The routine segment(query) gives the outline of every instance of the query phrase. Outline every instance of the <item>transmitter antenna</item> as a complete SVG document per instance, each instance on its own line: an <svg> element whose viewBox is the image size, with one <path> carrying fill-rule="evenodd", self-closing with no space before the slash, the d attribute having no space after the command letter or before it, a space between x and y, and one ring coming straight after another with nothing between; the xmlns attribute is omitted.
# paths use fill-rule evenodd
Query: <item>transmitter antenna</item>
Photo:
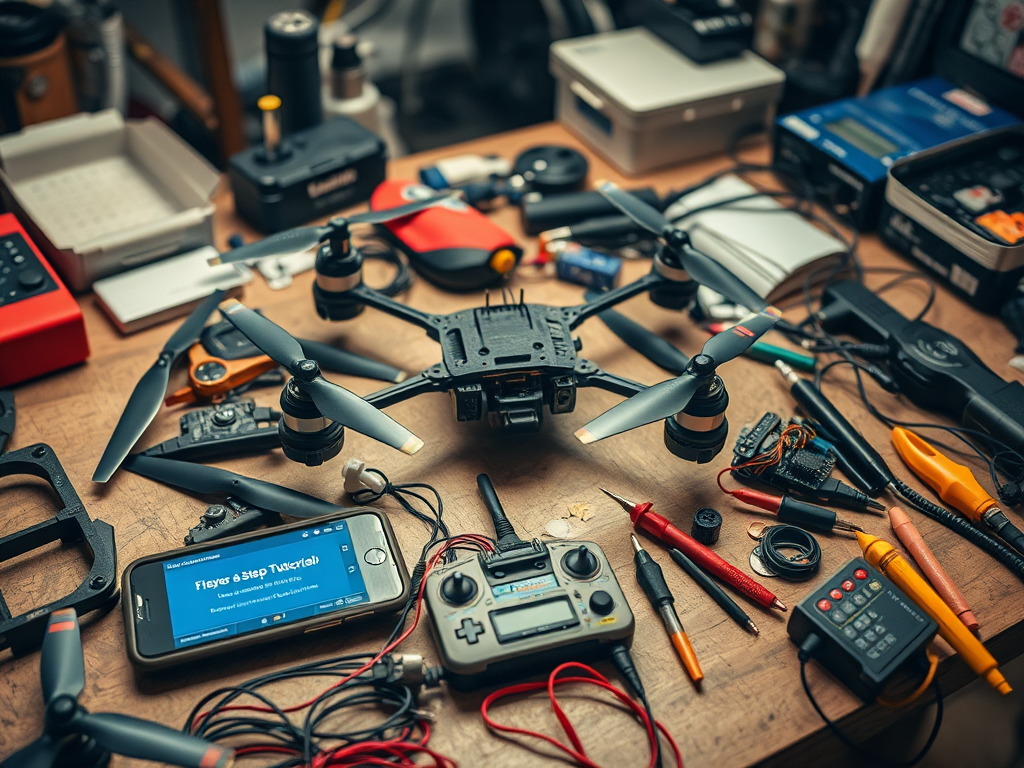
<svg viewBox="0 0 1024 768"><path fill-rule="evenodd" d="M485 505L492 519L497 542L497 549L502 552L530 545L517 535L503 508L488 474L478 474L477 479L478 489Z"/></svg>

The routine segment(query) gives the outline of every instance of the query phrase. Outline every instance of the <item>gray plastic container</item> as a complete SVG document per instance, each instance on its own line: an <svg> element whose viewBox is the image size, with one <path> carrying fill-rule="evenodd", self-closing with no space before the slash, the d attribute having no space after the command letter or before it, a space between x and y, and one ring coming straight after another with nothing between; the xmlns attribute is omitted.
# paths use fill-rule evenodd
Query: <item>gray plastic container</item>
<svg viewBox="0 0 1024 768"><path fill-rule="evenodd" d="M784 83L784 73L748 50L738 57L705 64L694 63L645 28L634 28L553 42L550 51L550 70L558 82L556 113L559 120L608 161L626 174L637 174L693 158L723 152L736 132L753 126L764 127L770 123Z"/></svg>

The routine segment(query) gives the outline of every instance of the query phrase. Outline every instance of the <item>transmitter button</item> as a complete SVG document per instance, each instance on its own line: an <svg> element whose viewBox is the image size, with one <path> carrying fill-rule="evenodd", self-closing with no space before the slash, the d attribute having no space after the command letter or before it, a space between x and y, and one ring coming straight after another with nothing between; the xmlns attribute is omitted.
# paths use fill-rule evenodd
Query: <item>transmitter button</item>
<svg viewBox="0 0 1024 768"><path fill-rule="evenodd" d="M485 630L482 624L466 617L461 623L461 627L455 631L456 638L465 640L469 644L476 644L480 635L484 634Z"/></svg>
<svg viewBox="0 0 1024 768"><path fill-rule="evenodd" d="M386 553L383 549L374 547L368 550L364 553L364 561L371 565L378 565L382 564L386 561L387 557Z"/></svg>
<svg viewBox="0 0 1024 768"><path fill-rule="evenodd" d="M610 594L602 590L598 590L593 593L589 600L589 606L591 611L596 614L601 616L605 616L611 613L614 607L614 602Z"/></svg>

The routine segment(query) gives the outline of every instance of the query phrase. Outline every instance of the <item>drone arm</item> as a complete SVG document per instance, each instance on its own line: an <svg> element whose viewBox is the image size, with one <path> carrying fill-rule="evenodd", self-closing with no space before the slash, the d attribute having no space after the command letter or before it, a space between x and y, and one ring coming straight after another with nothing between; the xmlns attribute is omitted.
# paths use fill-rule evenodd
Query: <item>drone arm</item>
<svg viewBox="0 0 1024 768"><path fill-rule="evenodd" d="M599 368L592 362L582 359L576 368L575 375L578 387L592 387L615 393L628 398L647 388L645 385L607 372Z"/></svg>
<svg viewBox="0 0 1024 768"><path fill-rule="evenodd" d="M446 387L446 379L435 376L428 376L426 371L409 378L402 382L380 390L365 397L365 400L379 409L385 408L421 394L444 391ZM436 369L428 369L432 371Z"/></svg>
<svg viewBox="0 0 1024 768"><path fill-rule="evenodd" d="M395 301L362 283L347 292L350 297L359 303L372 307L423 329L434 341L439 339L438 325L434 315L417 310Z"/></svg>
<svg viewBox="0 0 1024 768"><path fill-rule="evenodd" d="M586 320L628 299L647 291L661 283L666 282L665 278L655 272L651 272L635 281L612 291L602 294L595 300L569 310L576 313L569 323L570 329L575 329Z"/></svg>

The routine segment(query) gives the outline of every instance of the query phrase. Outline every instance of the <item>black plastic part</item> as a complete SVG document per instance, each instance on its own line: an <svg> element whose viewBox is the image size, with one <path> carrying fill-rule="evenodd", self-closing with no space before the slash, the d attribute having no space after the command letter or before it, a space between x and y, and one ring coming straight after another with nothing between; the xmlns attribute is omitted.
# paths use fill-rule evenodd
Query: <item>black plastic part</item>
<svg viewBox="0 0 1024 768"><path fill-rule="evenodd" d="M591 611L600 616L608 615L614 608L614 602L610 594L602 590L599 590L592 593L588 604Z"/></svg>
<svg viewBox="0 0 1024 768"><path fill-rule="evenodd" d="M344 443L345 435L343 424L328 419L325 428L311 432L299 432L288 425L286 418L282 417L278 422L278 435L283 452L289 459L310 466L318 466L338 455ZM282 413L301 420L314 420L323 418L320 412L302 389L296 386L288 385L282 391L280 401Z"/></svg>
<svg viewBox="0 0 1024 768"><path fill-rule="evenodd" d="M191 411L183 415L180 420L181 435L146 449L143 455L188 460L200 460L220 458L241 453L269 451L281 445L277 423L281 414L272 408L256 407L253 399L245 398L215 406Z"/></svg>
<svg viewBox="0 0 1024 768"><path fill-rule="evenodd" d="M368 200L376 186L385 179L386 147L380 138L352 120L341 116L291 135L287 143L292 151L280 159L268 163L263 147L252 147L230 157L229 178L237 212L249 224L265 234L279 232ZM319 104L319 81L316 95Z"/></svg>
<svg viewBox="0 0 1024 768"><path fill-rule="evenodd" d="M7 442L14 432L16 421L15 401L14 392L9 390L4 390L0 392L0 454L3 454Z"/></svg>
<svg viewBox="0 0 1024 768"><path fill-rule="evenodd" d="M543 145L529 148L518 155L513 164L512 173L520 175L527 183L526 190L546 195L570 192L580 189L585 181L589 168L589 164L585 156L578 151L569 147L554 145Z"/></svg>
<svg viewBox="0 0 1024 768"><path fill-rule="evenodd" d="M586 578L596 573L599 566L599 562L595 556L585 544L581 544L578 548L570 551L563 556L562 560L562 564L565 569L574 576L581 578Z"/></svg>
<svg viewBox="0 0 1024 768"><path fill-rule="evenodd" d="M0 564L58 540L65 544L83 542L94 560L84 581L71 593L46 605L44 610L34 610L13 617L0 592L0 650L10 647L14 654L24 653L38 646L42 642L50 613L72 607L80 616L94 610L108 610L116 604L118 596L114 529L103 521L90 519L68 476L51 448L44 444L36 444L0 456L0 477L23 474L38 477L48 482L63 506L53 518L0 538Z"/></svg>
<svg viewBox="0 0 1024 768"><path fill-rule="evenodd" d="M597 191L587 191L543 196L539 199L524 199L521 203L521 221L526 235L536 235L543 231L558 227L571 225L590 219L617 215L620 212ZM660 209L660 199L652 187L631 190L631 193L650 205Z"/></svg>
<svg viewBox="0 0 1024 768"><path fill-rule="evenodd" d="M210 505L201 517L199 524L192 528L184 538L184 544L187 546L225 538L254 530L263 525L275 525L281 522L280 514L249 505L237 498L228 496L224 504Z"/></svg>
<svg viewBox="0 0 1024 768"><path fill-rule="evenodd" d="M698 432L686 429L680 426L673 418L665 420L664 438L666 446L671 453L684 460L702 464L712 461L723 449L728 436L728 419L724 419L719 426L707 432Z"/></svg>
<svg viewBox="0 0 1024 768"><path fill-rule="evenodd" d="M319 24L315 16L304 11L283 11L270 17L265 26L265 46L267 61L267 92L281 98L281 121L283 133L287 135L316 126L322 122L321 87L318 53L318 34Z"/></svg>
<svg viewBox="0 0 1024 768"><path fill-rule="evenodd" d="M662 605L674 603L674 598L669 589L665 580L660 565L644 550L635 553L634 560L637 581L655 608L659 610Z"/></svg>
<svg viewBox="0 0 1024 768"><path fill-rule="evenodd" d="M474 599L478 592L478 587L475 580L465 575L460 571L455 571L442 582L441 591L443 598L452 605L463 605Z"/></svg>
<svg viewBox="0 0 1024 768"><path fill-rule="evenodd" d="M516 533L511 523L507 518L490 478L485 474L478 474L477 479L477 485L482 499L492 519L497 542L498 551L503 551L528 546Z"/></svg>
<svg viewBox="0 0 1024 768"><path fill-rule="evenodd" d="M711 508L699 508L695 514L691 530L691 536L701 543L707 545L713 545L719 540L720 532L723 521L722 515L717 511Z"/></svg>
<svg viewBox="0 0 1024 768"><path fill-rule="evenodd" d="M831 533L837 518L836 513L819 506L797 500L784 494L776 517L780 522L796 526L812 531L823 533Z"/></svg>
<svg viewBox="0 0 1024 768"><path fill-rule="evenodd" d="M1007 544L1019 553L1024 553L1024 533L1009 521L1005 515L1001 512L986 518L986 521L998 534Z"/></svg>
<svg viewBox="0 0 1024 768"><path fill-rule="evenodd" d="M635 24L645 26L692 61L701 64L738 56L751 45L754 31L754 16L739 4L680 2L667 3L662 0L634 0L629 6L630 19Z"/></svg>

